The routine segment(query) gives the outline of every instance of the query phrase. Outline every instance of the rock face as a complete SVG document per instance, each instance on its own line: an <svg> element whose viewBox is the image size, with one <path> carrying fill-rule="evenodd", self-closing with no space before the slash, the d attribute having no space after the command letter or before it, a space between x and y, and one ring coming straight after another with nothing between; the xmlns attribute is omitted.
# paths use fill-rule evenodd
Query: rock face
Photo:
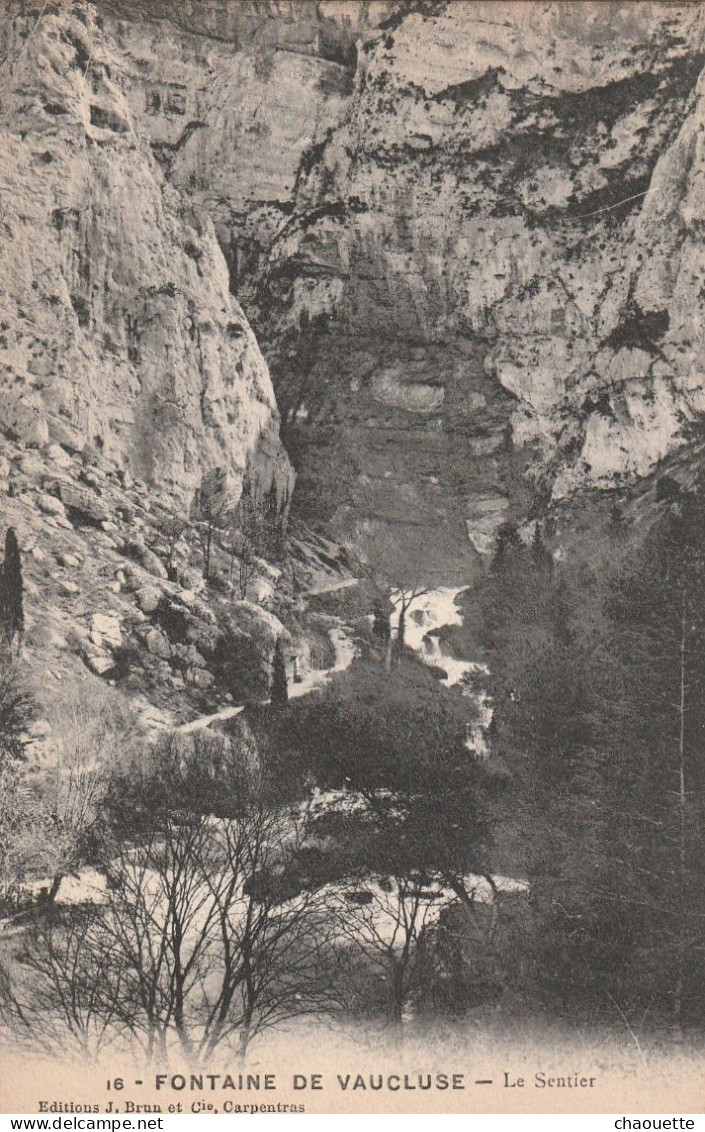
<svg viewBox="0 0 705 1132"><path fill-rule="evenodd" d="M95 6L59 4L23 15L21 6L6 6L0 33L2 103L0 165L4 191L3 238L0 253L0 425L25 443L57 443L68 449L96 454L188 501L208 468L225 468L237 484L247 467L266 490L274 478L286 492L292 475L278 436L278 417L268 371L248 322L229 290L228 271L208 216L168 185L130 108L122 59Z"/></svg>
<svg viewBox="0 0 705 1132"><path fill-rule="evenodd" d="M444 561L491 548L493 528L514 508L526 509L535 495L558 498L585 484L609 487L646 472L676 443L685 423L705 407L701 378L702 326L696 309L702 280L701 229L703 12L698 4L479 3L190 5L177 18L164 4L115 1L110 27L130 70L126 97L169 178L212 216L237 290L272 368L288 446L300 471L296 507L305 518L326 518L337 533L391 524Z"/></svg>
<svg viewBox="0 0 705 1132"><path fill-rule="evenodd" d="M336 421L353 422L357 459L331 508L336 519L350 507L364 519L425 523L427 541L438 508L440 530L461 513L476 549L492 547L485 534L517 501L516 471L527 467L539 496L558 498L582 485L610 486L649 471L676 441L683 424L705 408L702 373L702 176L702 11L689 5L596 5L588 19L584 5L449 4L392 21L362 49L346 118L310 155L297 185L293 213L261 259L248 300L272 363L282 411L304 459L313 439L329 437L337 450ZM301 487L317 489L317 474L303 464Z"/></svg>

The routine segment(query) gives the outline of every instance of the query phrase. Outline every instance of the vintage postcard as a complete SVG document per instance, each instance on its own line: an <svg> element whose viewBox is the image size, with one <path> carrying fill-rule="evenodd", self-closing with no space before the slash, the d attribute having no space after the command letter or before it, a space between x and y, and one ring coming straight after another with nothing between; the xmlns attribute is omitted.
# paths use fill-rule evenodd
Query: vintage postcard
<svg viewBox="0 0 705 1132"><path fill-rule="evenodd" d="M36 1114L475 1113L702 1113L705 1099L705 113L703 4L620 0L1 0L0 22L0 1112Z"/></svg>

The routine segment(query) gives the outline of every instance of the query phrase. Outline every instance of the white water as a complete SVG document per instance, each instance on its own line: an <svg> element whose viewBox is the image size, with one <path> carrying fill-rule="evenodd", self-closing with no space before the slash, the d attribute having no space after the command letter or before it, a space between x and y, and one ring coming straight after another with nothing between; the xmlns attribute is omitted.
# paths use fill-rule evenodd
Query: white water
<svg viewBox="0 0 705 1132"><path fill-rule="evenodd" d="M466 660L460 660L445 652L438 634L443 627L463 624L462 616L457 604L457 598L467 587L437 587L415 600L405 616L405 643L420 655L426 664L445 670L447 676L441 681L448 687L468 685L464 694L473 699L478 709L478 716L475 722L469 726L466 747L480 758L487 758L489 753L486 734L492 718L492 710L487 694L474 692L470 683L471 677L485 676L489 674L486 665ZM401 595L396 590L391 596L396 610L391 622L393 631L397 631L401 606Z"/></svg>
<svg viewBox="0 0 705 1132"><path fill-rule="evenodd" d="M423 931L438 920L443 909L450 903L456 903L458 898L452 890L437 881L425 885L421 893L410 884L407 891L400 891L395 880L386 877L384 885L372 876L355 883L331 884L322 889L321 893L341 927L334 935L340 944L353 941L393 952L403 947L407 930L415 942ZM487 878L471 874L464 878L464 886L474 903L492 905L497 898ZM528 882L496 875L492 879L497 893L503 896L524 895L529 889ZM370 902L358 903L354 898L361 893L367 894Z"/></svg>
<svg viewBox="0 0 705 1132"><path fill-rule="evenodd" d="M416 921L414 934L417 938L423 929L436 921L444 907L458 899L454 891L437 879L431 879L424 885L422 895L410 884L406 892L400 892L396 880L388 876L382 885L379 876L370 876L329 884L321 891L342 922L349 921L349 929L340 933L340 939L350 938L350 928L354 927L369 942L392 948L403 945L404 926ZM311 820L330 814L343 815L364 812L369 804L363 796L350 789L319 790L315 788L310 799L301 807L300 818ZM491 885L487 877L468 873L462 880L470 899L479 904L493 904L498 896L513 896L528 893L529 882L494 873ZM305 840L307 845L325 851L325 839L319 843L314 834ZM352 897L362 891L370 896L369 903L358 904Z"/></svg>

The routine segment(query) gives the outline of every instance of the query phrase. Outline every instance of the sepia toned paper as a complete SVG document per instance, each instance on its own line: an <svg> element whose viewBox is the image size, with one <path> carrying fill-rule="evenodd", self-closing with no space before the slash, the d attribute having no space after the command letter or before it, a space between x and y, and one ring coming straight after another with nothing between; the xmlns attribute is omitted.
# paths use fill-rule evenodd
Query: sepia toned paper
<svg viewBox="0 0 705 1132"><path fill-rule="evenodd" d="M4 0L0 6L0 323L0 637L0 1026L0 1112L49 1114L454 1113L700 1113L703 1105L703 930L702 618L703 210L703 4L550 0Z"/></svg>

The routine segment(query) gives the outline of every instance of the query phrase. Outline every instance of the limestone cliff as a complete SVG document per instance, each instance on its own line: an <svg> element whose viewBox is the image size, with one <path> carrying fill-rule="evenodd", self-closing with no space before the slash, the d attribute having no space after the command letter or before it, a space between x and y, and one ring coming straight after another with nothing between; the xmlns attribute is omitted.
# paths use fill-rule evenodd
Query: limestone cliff
<svg viewBox="0 0 705 1132"><path fill-rule="evenodd" d="M231 268L231 278L272 367L287 440L299 470L298 506L302 514L327 519L338 532L393 524L399 539L438 549L445 570L454 555L489 548L497 523L508 510L588 485L611 486L650 470L678 440L683 424L702 409L700 220L703 18L698 4L348 3L190 4L186 18L171 15L166 4L111 3L113 32L131 68L128 98L168 176L211 214Z"/></svg>
<svg viewBox="0 0 705 1132"><path fill-rule="evenodd" d="M694 3L466 3L455 0L272 0L268 2L103 0L95 6L75 6L71 25L83 48L60 46L59 16L49 7L25 51L6 73L6 114L17 115L11 166L32 180L32 209L45 211L44 178L124 203L149 199L141 184L153 186L149 209L129 209L129 252L116 237L121 220L98 214L133 291L156 289L132 301L142 313L137 361L99 349L103 317L110 341L127 351L131 323L113 312L117 300L98 266L87 296L79 268L87 235L71 235L73 201L51 203L69 216L51 235L52 246L78 245L70 287L79 310L63 308L94 374L97 348L103 372L92 405L132 374L138 418L163 386L141 360L151 352L190 359L209 391L204 404L223 408L219 382L201 376L222 369L213 354L252 359L241 381L251 389L262 370L249 334L227 341L233 323L224 269L212 240L211 221L230 270L229 285L249 317L272 372L286 443L299 473L295 506L304 519L321 519L335 535L371 538L391 526L404 553L430 559L444 579L489 549L498 523L586 486L613 487L649 471L680 442L684 425L705 408L702 387L702 66L705 56L702 6ZM163 433L166 446L195 420L210 446L230 432L217 407L213 426L194 402ZM104 445L121 429L139 451L139 430L106 409ZM173 377L180 395L164 394L165 411L178 417L185 378ZM58 155L40 141L41 130L67 131ZM196 343L190 303L196 292L206 308ZM158 251L150 208L171 226ZM171 319L166 335L154 327L164 303ZM273 421L268 390L254 415ZM20 112L31 117L31 131L20 145ZM100 333L84 333L79 320L91 317ZM17 159L36 144L32 168ZM28 278L21 302L29 306L34 294ZM177 193L163 187L156 165Z"/></svg>
<svg viewBox="0 0 705 1132"><path fill-rule="evenodd" d="M87 449L188 501L206 469L224 467L237 483L248 466L267 490L273 480L289 487L291 470L278 436L278 417L268 370L249 324L229 290L228 270L207 214L168 184L128 104L122 59L95 6L61 4L34 10L21 5L6 7L0 27L1 73L0 170L3 186L3 239L0 254L0 424L17 438L37 444L55 441L76 452Z"/></svg>
<svg viewBox="0 0 705 1132"><path fill-rule="evenodd" d="M676 444L683 425L704 407L702 369L702 98L703 10L693 5L450 4L394 18L363 46L345 119L304 161L292 210L260 264L245 304L258 304L265 348L271 351L281 406L308 450L311 435L338 442L336 421L356 428L357 457L346 496L336 503L368 517L445 524L460 510L477 550L486 550L492 527L517 500L516 463L528 469L538 497L559 497L583 485L610 487L647 472ZM291 384L289 375L302 355L314 361L303 381Z"/></svg>

